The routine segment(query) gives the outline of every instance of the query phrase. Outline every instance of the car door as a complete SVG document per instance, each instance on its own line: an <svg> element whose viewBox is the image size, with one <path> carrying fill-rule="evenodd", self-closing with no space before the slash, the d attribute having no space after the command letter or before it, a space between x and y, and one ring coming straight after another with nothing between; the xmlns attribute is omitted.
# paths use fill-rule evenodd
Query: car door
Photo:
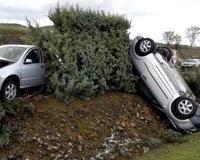
<svg viewBox="0 0 200 160"><path fill-rule="evenodd" d="M44 64L42 55L40 49L36 48L32 48L25 57L24 61L22 65L22 79L21 84L22 82L22 88L34 86L40 85L44 83Z"/></svg>

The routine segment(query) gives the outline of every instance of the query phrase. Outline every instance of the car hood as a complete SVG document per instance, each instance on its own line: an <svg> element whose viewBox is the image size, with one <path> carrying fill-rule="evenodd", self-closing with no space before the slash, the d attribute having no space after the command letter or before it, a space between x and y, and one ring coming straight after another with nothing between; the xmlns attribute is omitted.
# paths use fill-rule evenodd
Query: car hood
<svg viewBox="0 0 200 160"><path fill-rule="evenodd" d="M15 61L1 57L0 58L0 62L3 61L11 62L14 63Z"/></svg>
<svg viewBox="0 0 200 160"><path fill-rule="evenodd" d="M2 68L11 64L15 62L14 61L1 57L0 58L0 68Z"/></svg>

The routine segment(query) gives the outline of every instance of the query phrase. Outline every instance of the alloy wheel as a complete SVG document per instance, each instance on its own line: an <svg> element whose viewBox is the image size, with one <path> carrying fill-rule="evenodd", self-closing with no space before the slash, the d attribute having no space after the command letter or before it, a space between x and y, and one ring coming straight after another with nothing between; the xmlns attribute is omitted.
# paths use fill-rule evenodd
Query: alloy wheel
<svg viewBox="0 0 200 160"><path fill-rule="evenodd" d="M10 84L6 87L5 94L5 98L10 101L13 100L16 96L17 92L17 88L15 84Z"/></svg>
<svg viewBox="0 0 200 160"><path fill-rule="evenodd" d="M140 50L143 52L147 52L151 49L152 45L150 41L149 40L145 40L141 42L140 46Z"/></svg>
<svg viewBox="0 0 200 160"><path fill-rule="evenodd" d="M183 115L187 115L191 113L193 110L193 105L191 101L189 100L183 100L179 102L178 106L179 112L183 114Z"/></svg>

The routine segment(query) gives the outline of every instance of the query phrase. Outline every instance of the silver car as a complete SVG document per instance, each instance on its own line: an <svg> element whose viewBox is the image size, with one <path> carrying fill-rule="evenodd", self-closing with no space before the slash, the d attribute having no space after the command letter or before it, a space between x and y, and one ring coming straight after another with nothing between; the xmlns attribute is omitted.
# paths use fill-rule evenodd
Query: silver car
<svg viewBox="0 0 200 160"><path fill-rule="evenodd" d="M200 59L187 59L187 60L182 62L181 65L183 67L193 67L191 66L199 67L200 65Z"/></svg>
<svg viewBox="0 0 200 160"><path fill-rule="evenodd" d="M152 39L140 37L136 37L132 42L129 51L133 64L138 74L142 80L143 84L138 87L146 93L147 97L151 99L151 103L163 112L164 112L174 126L178 129L184 131L195 131L200 129L200 106L197 102L196 98L183 79L176 69L174 65L169 63L169 61L172 56L171 51L165 52L157 47ZM144 90L148 90L147 92Z"/></svg>
<svg viewBox="0 0 200 160"><path fill-rule="evenodd" d="M10 101L14 99L17 95L19 89L42 85L45 82L44 77L44 65L43 56L41 51L38 47L31 45L2 45L4 46L0 46L0 89L2 98L6 101Z"/></svg>

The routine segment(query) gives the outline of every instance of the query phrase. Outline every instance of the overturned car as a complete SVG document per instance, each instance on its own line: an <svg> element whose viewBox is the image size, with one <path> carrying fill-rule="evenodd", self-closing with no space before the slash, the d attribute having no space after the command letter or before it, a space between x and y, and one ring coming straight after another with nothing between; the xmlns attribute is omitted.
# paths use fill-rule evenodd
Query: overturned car
<svg viewBox="0 0 200 160"><path fill-rule="evenodd" d="M136 37L132 42L129 51L130 56L137 73L142 81L139 81L139 89L149 98L150 102L165 114L169 119L176 129L183 131L196 131L200 129L200 107L195 96L192 92L176 69L174 64L170 62L173 55L169 48L161 48L157 47L155 43L152 39L140 37Z"/></svg>

